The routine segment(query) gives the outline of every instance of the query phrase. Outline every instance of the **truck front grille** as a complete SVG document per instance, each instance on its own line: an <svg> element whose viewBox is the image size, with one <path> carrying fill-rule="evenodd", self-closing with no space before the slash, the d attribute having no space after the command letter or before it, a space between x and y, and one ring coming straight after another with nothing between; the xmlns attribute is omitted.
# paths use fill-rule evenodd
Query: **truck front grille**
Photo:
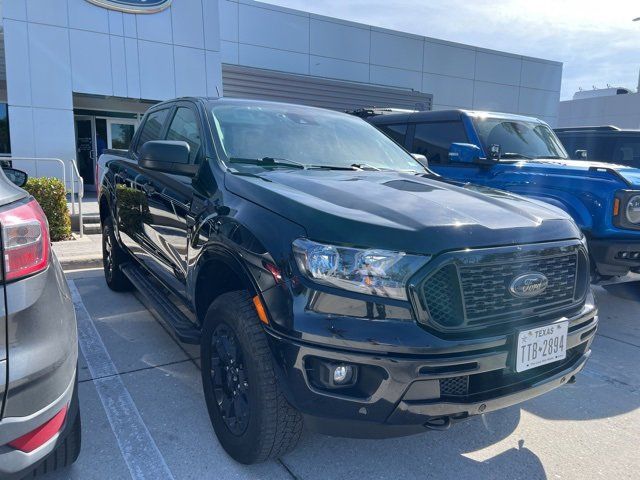
<svg viewBox="0 0 640 480"><path fill-rule="evenodd" d="M448 331L479 328L502 323L510 323L533 317L540 318L549 313L577 306L584 298L588 284L588 260L580 243L553 247L548 246L474 251L455 252L448 255L426 278L419 289L423 306L427 311L427 321L440 330ZM548 284L544 292L532 297L518 297L510 292L511 282L518 276L527 273L541 273L547 278Z"/></svg>

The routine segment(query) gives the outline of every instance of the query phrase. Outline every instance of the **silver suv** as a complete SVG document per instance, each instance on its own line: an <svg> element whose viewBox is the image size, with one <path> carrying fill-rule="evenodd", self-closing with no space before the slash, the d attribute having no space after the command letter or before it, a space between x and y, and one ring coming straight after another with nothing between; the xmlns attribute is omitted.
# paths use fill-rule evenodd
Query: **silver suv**
<svg viewBox="0 0 640 480"><path fill-rule="evenodd" d="M50 246L47 220L39 204L25 191L19 187L26 183L26 173L13 169L1 169L0 178L0 425L0 479L21 478L28 474L49 472L74 462L80 452L81 430L77 391L77 370L78 348L75 312L64 274Z"/></svg>

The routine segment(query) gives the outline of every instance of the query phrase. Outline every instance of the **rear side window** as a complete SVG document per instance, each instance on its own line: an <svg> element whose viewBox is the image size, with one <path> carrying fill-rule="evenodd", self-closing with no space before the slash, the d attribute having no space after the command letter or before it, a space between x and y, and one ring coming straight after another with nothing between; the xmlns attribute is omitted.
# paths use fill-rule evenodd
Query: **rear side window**
<svg viewBox="0 0 640 480"><path fill-rule="evenodd" d="M448 151L452 142L467 143L468 139L462 122L453 122L436 122L416 124L412 152L425 155L430 162L441 163L448 163Z"/></svg>
<svg viewBox="0 0 640 480"><path fill-rule="evenodd" d="M623 138L625 137L619 139L615 148L612 161L615 163L619 163L624 165L636 167L636 168L640 167L640 137L636 138Z"/></svg>
<svg viewBox="0 0 640 480"><path fill-rule="evenodd" d="M399 144L403 146L405 142L407 129L407 124L396 124L394 125L377 125L378 128L388 136Z"/></svg>
<svg viewBox="0 0 640 480"><path fill-rule="evenodd" d="M183 141L188 143L190 147L190 163L200 163L201 139L199 131L198 124L195 112L189 108L183 107L178 107L167 132L166 140L179 141Z"/></svg>
<svg viewBox="0 0 640 480"><path fill-rule="evenodd" d="M153 140L160 140L165 120L168 113L168 108L150 113L145 121L140 134L136 148L136 152L139 153L140 149L145 142Z"/></svg>

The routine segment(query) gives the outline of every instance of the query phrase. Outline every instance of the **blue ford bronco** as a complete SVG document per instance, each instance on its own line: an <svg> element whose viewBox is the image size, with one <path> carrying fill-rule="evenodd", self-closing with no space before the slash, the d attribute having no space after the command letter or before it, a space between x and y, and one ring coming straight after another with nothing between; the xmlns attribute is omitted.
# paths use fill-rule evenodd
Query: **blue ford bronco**
<svg viewBox="0 0 640 480"><path fill-rule="evenodd" d="M430 169L447 179L504 190L546 202L568 212L580 227L588 240L594 273L599 279L625 275L630 272L640 272L640 169L612 164L570 159L558 138L546 123L536 118L500 113L458 110L409 112L389 112L382 110L364 110L355 113L371 122L412 153L426 155Z"/></svg>

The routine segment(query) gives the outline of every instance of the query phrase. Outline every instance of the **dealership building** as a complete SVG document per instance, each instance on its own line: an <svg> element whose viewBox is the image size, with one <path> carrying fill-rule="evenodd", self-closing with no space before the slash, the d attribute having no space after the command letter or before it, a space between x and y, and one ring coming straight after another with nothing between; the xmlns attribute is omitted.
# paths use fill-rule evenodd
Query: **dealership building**
<svg viewBox="0 0 640 480"><path fill-rule="evenodd" d="M624 129L640 129L640 81L639 79L638 88L635 92L627 88L614 87L595 90L576 92L573 99L560 102L557 127L594 126L612 125Z"/></svg>
<svg viewBox="0 0 640 480"><path fill-rule="evenodd" d="M249 0L0 0L3 33L0 54L0 153L17 158L57 157L68 164L74 159L88 188L94 183L94 161L104 148L126 148L143 112L154 102L181 96L221 96L268 99L313 105L342 110L370 106L386 106L417 109L465 108L503 111L537 116L553 125L557 123L562 63L522 56L342 20ZM52 161L16 160L14 165L32 174L61 176L59 165Z"/></svg>

